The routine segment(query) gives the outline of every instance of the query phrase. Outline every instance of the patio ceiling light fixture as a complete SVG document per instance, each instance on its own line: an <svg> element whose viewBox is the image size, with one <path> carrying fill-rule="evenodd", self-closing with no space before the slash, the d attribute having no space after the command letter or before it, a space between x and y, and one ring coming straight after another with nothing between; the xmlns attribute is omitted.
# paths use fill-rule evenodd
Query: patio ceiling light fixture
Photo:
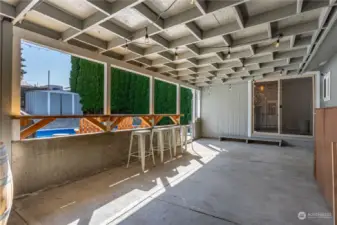
<svg viewBox="0 0 337 225"><path fill-rule="evenodd" d="M148 28L146 26L145 31L146 31L145 36L145 43L148 44L149 44L150 40L149 42Z"/></svg>
<svg viewBox="0 0 337 225"><path fill-rule="evenodd" d="M227 59L230 59L231 57L230 45L228 48Z"/></svg>
<svg viewBox="0 0 337 225"><path fill-rule="evenodd" d="M282 36L284 35L280 34L279 35L276 42L274 44L275 47L278 48L280 44L280 38L284 37Z"/></svg>
<svg viewBox="0 0 337 225"><path fill-rule="evenodd" d="M126 39L125 50L127 53L128 51L128 41Z"/></svg>

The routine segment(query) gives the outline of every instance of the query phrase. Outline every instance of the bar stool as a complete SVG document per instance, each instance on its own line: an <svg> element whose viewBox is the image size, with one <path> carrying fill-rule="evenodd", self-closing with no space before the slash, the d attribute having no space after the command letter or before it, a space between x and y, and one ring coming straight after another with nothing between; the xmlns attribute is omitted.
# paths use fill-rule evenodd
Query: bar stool
<svg viewBox="0 0 337 225"><path fill-rule="evenodd" d="M173 153L174 156L176 156L176 149L178 144L177 143L178 140L177 139L179 138L180 147L182 145L181 142L182 144L181 133L180 135L181 131L181 126L173 126L172 128L171 126L172 137Z"/></svg>
<svg viewBox="0 0 337 225"><path fill-rule="evenodd" d="M152 151L157 151L160 153L161 161L162 162L163 162L164 156L164 151L169 151L171 159L172 159L171 139L171 129L170 127L166 127L164 128L154 128L152 129L151 138L151 145ZM157 134L157 144L158 144L157 148L154 148L153 144L154 134ZM165 134L167 138L165 140Z"/></svg>
<svg viewBox="0 0 337 225"><path fill-rule="evenodd" d="M183 145L184 143L185 147L185 150L187 150L187 137L188 129L189 125L182 125L181 128L181 150L182 154L184 152Z"/></svg>
<svg viewBox="0 0 337 225"><path fill-rule="evenodd" d="M128 169L129 165L130 159L132 157L138 157L136 158L140 159L143 172L145 169L145 158L152 155L153 165L155 165L155 162L153 149L151 143L152 143L152 139L151 130L138 130L136 131L132 131L131 136L129 150L127 166ZM138 139L138 151L136 152L132 152L132 149L133 139L135 135ZM150 138L150 150L148 151L145 150L146 146L146 136L149 136Z"/></svg>

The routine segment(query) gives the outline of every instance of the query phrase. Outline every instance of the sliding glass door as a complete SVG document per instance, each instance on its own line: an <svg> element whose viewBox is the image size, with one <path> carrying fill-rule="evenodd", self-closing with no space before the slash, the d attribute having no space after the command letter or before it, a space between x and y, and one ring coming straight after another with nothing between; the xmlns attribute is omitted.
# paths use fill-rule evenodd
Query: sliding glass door
<svg viewBox="0 0 337 225"><path fill-rule="evenodd" d="M311 77L307 78L303 78L282 80L281 81L282 114L281 119L282 123L281 130L281 134L300 135L312 135L313 125L313 81Z"/></svg>
<svg viewBox="0 0 337 225"><path fill-rule="evenodd" d="M313 81L312 77L305 77L307 78L286 79L274 81L262 82L255 82L253 90L253 120L254 132L263 133L294 135L313 135Z"/></svg>
<svg viewBox="0 0 337 225"><path fill-rule="evenodd" d="M254 92L254 125L255 131L260 132L278 133L278 81L272 81L270 82L263 82L255 83Z"/></svg>

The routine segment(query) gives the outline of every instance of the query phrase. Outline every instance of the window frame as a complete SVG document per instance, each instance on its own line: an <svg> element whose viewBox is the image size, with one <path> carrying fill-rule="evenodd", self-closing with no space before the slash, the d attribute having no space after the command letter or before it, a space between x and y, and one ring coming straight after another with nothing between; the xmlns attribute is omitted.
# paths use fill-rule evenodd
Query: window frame
<svg viewBox="0 0 337 225"><path fill-rule="evenodd" d="M330 100L331 86L331 73L330 71L326 73L323 78L323 99L324 101L328 101Z"/></svg>

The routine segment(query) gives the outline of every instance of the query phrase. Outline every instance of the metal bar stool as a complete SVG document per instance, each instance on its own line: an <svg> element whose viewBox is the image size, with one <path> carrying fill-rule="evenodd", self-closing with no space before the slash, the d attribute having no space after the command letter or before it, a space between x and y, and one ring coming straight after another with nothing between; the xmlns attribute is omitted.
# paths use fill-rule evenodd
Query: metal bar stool
<svg viewBox="0 0 337 225"><path fill-rule="evenodd" d="M160 152L161 162L163 162L164 156L164 151L169 151L171 159L172 159L171 134L172 132L170 127L164 127L162 128L154 128L152 129L151 140L151 146L152 150ZM154 148L153 143L154 134L157 134L157 141L158 145L157 148ZM165 140L165 136L166 134L166 138Z"/></svg>
<svg viewBox="0 0 337 225"><path fill-rule="evenodd" d="M173 126L172 128L171 126L172 137L173 153L174 156L176 156L176 149L178 145L182 145L182 139L180 134L181 132L181 126ZM179 141L178 143L178 139L179 137ZM182 146L181 147L182 149Z"/></svg>
<svg viewBox="0 0 337 225"><path fill-rule="evenodd" d="M129 150L127 166L128 169L129 165L130 159L132 157L138 157L136 158L140 159L143 172L145 169L145 158L152 155L153 165L155 165L155 164L154 154L151 142L152 144L152 139L151 130L139 130L137 131L132 131L131 136ZM136 152L132 152L132 149L133 139L135 135L138 139L138 151ZM149 136L150 138L150 150L148 151L144 150L146 149L146 136Z"/></svg>
<svg viewBox="0 0 337 225"><path fill-rule="evenodd" d="M181 128L181 151L182 153L187 150L187 137L189 125L182 125ZM183 144L185 145L185 149L183 149Z"/></svg>

